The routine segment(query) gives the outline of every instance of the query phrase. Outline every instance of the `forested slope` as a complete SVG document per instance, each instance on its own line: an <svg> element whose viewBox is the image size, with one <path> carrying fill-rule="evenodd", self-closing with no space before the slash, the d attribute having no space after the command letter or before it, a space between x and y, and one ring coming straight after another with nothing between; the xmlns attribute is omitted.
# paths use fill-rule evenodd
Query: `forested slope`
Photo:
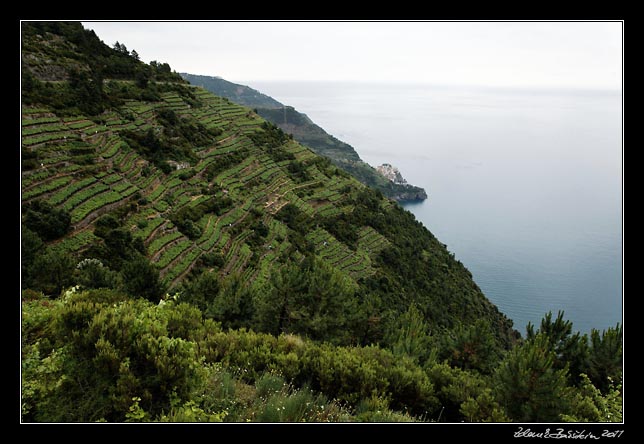
<svg viewBox="0 0 644 444"><path fill-rule="evenodd" d="M460 420L539 419L579 414L573 396L584 371L608 396L615 391L606 378L618 376L616 332L576 345L581 357L570 381L565 366L558 368L550 342L533 339L508 353L518 340L510 322L480 291L466 268L408 212L300 144L254 112L185 82L164 63L145 64L121 42L110 48L78 23L22 23L22 238L22 412L24 421L390 420ZM515 411L511 365L531 350L538 346L543 359L544 390L567 404L545 411L535 402L534 412ZM597 349L606 355L600 364L589 360ZM452 393L465 382L466 392ZM539 385L539 374L529 380Z"/></svg>

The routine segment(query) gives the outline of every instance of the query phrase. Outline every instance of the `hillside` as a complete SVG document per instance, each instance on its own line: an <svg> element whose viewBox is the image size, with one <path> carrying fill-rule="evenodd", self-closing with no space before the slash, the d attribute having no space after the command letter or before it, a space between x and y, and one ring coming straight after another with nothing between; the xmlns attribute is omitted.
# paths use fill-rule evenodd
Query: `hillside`
<svg viewBox="0 0 644 444"><path fill-rule="evenodd" d="M299 112L290 106L284 105L272 98L250 87L233 83L220 78L181 73L182 77L193 84L201 86L215 94L229 99L234 102L254 109L263 118L276 125L288 134L292 134L294 139L310 148L315 152L328 158L337 166L351 174L364 184L378 190L385 196L398 201L406 201L423 200L428 197L424 189L407 184L395 184L385 179L371 166L362 160L353 147L329 134L323 129L312 121L307 115Z"/></svg>
<svg viewBox="0 0 644 444"><path fill-rule="evenodd" d="M74 44L52 36L48 46L33 46L40 36L34 32L23 53L25 76L33 76L34 87L24 96L25 102L35 99L51 103L23 103L23 157L22 198L28 227L31 205L44 201L70 216L69 232L51 241L51 249L80 257L102 253L107 239L96 223L114 214L106 230L120 230L144 248L145 256L155 263L171 291L189 274L216 269L220 276L239 274L246 283L264 284L276 264L296 264L309 256L324 263L357 288L363 288L386 276L397 292L386 291L381 295L388 298L440 300L440 287L450 282L456 293L448 292L453 303L461 299L463 308L451 309L434 304L423 304L433 324L448 325L458 320L472 322L485 313L499 328L508 322L482 295L463 266L406 211L372 191L262 119L252 111L167 75L163 82L150 76L147 82L107 76L110 72L99 72L80 55L65 58L57 68L56 80L39 72L37 61L60 54L68 55ZM93 108L83 105L73 108L90 87L97 91ZM134 79L149 68L131 58ZM217 267L204 265L203 255L219 255ZM424 275L445 276L441 283L425 281ZM63 70L75 87L65 90ZM92 77L104 76L102 92ZM124 53L107 49L109 57L121 57ZM421 294L434 286L437 294ZM57 65L47 62L48 70Z"/></svg>
<svg viewBox="0 0 644 444"><path fill-rule="evenodd" d="M185 73L180 73L181 77L188 81L193 85L202 87L218 96L226 98L237 104L252 108L282 108L284 105L273 98L245 85L236 84L219 77L204 76Z"/></svg>
<svg viewBox="0 0 644 444"><path fill-rule="evenodd" d="M26 422L129 421L298 421L541 420L582 413L579 409L557 410L568 399L565 372L553 364L549 342L538 339L513 348L519 338L511 323L482 293L466 268L410 213L297 142L251 110L186 82L165 63L144 64L120 42L110 49L79 23L23 23L21 190L22 383L21 416ZM544 374L528 375L533 384L543 382L548 408L535 398L533 411L515 410L514 367L527 357L546 356ZM593 364L592 371L580 366L605 393L614 389L608 378L617 375L614 366ZM608 332L592 343L605 357L617 334Z"/></svg>

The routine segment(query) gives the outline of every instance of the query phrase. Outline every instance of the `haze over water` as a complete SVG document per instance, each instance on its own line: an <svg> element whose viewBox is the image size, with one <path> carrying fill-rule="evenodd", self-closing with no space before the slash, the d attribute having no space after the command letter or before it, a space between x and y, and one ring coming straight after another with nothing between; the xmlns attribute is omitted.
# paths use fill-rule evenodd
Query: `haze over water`
<svg viewBox="0 0 644 444"><path fill-rule="evenodd" d="M471 272L486 296L514 321L515 327L524 334L528 320L537 325L546 311L564 310L574 329L589 333L591 328L604 329L622 321L622 97L620 91L513 90L417 85L300 82L250 82L245 83L304 113L331 134L353 146L362 159L374 166L388 162L398 167L408 182L425 188L430 198L422 203L405 205Z"/></svg>

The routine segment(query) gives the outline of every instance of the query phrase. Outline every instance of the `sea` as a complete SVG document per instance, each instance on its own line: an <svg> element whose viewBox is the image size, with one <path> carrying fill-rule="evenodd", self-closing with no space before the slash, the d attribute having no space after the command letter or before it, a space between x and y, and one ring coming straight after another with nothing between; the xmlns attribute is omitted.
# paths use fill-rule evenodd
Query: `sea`
<svg viewBox="0 0 644 444"><path fill-rule="evenodd" d="M491 301L514 322L514 327L524 335L528 321L538 326L545 313L563 311L565 318L573 322L573 330L588 333L593 329L603 330L623 322L623 108L622 91L567 89L523 89L395 83L289 82L245 81L248 85L304 113L329 133L354 147L363 160L374 166L387 162L397 167L409 183L425 188L429 197L423 202L403 204L472 272L475 281Z"/></svg>

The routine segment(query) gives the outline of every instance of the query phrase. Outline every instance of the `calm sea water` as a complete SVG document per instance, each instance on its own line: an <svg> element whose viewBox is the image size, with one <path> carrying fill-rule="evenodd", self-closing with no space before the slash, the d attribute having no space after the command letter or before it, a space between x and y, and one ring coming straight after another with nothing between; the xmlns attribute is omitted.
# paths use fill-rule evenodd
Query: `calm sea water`
<svg viewBox="0 0 644 444"><path fill-rule="evenodd" d="M422 203L404 205L466 265L488 298L513 320L516 328L523 333L528 322L538 324L545 312L563 310L576 330L604 329L622 321L623 292L622 235L622 92L547 90L513 90L405 85L391 85L296 82L245 82L251 86L299 110L330 133L353 146L362 158L373 166L386 162L397 166L410 183L424 187L430 198Z"/></svg>

